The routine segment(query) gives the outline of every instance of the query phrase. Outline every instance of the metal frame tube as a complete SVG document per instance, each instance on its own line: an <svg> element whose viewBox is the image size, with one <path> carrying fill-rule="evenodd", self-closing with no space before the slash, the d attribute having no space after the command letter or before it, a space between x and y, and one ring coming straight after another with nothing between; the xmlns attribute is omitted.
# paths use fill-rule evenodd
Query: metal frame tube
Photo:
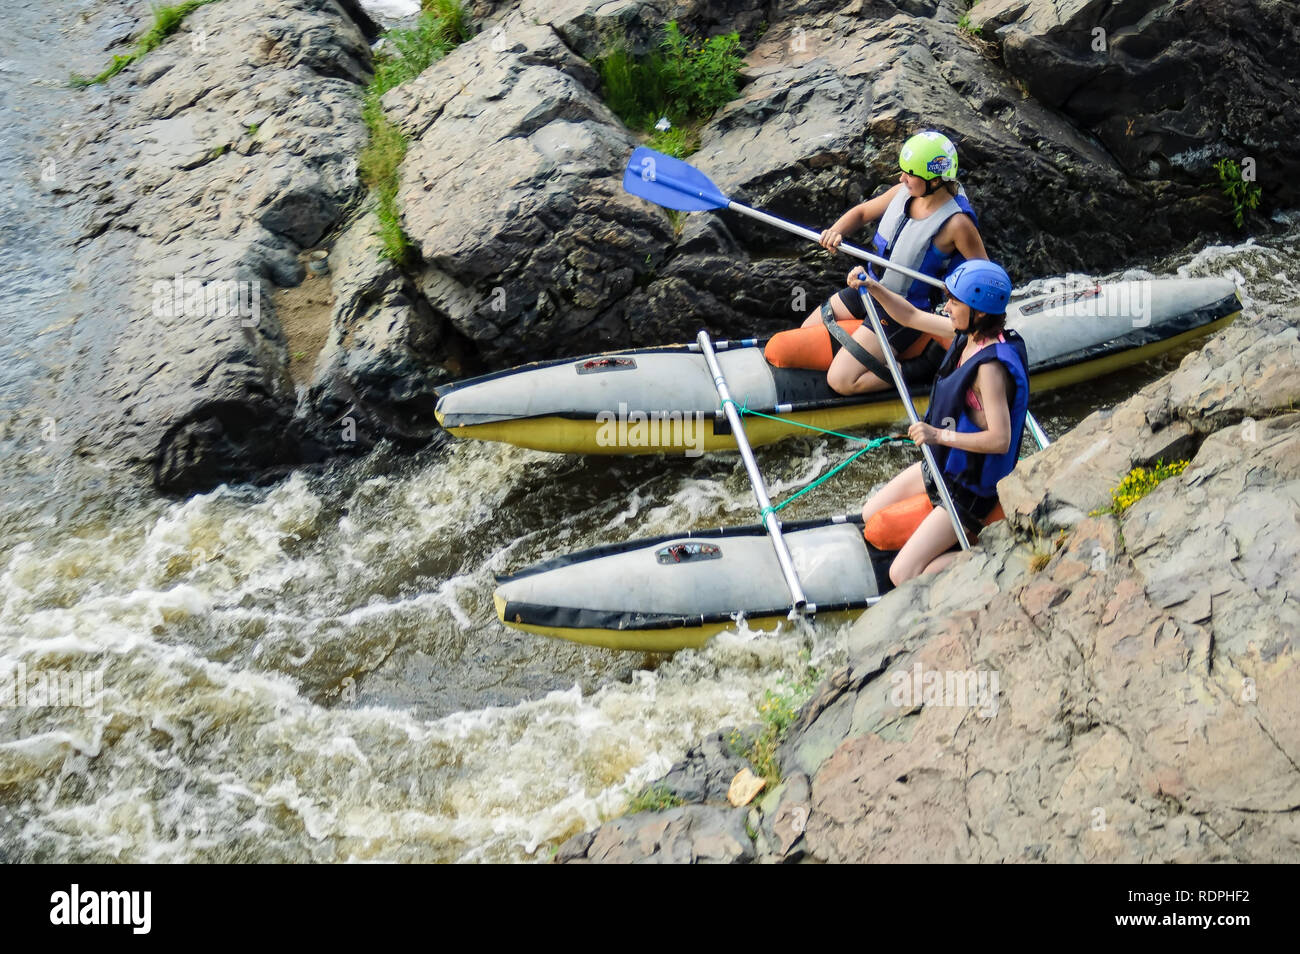
<svg viewBox="0 0 1300 954"><path fill-rule="evenodd" d="M723 408L732 429L766 528L792 599L792 618L798 614L809 616L816 613L816 605L808 601L794 566L793 560L782 534L780 524L771 508L771 503L764 480L754 457L739 414L734 404L707 331L700 331L696 339L711 374Z"/></svg>
<svg viewBox="0 0 1300 954"><path fill-rule="evenodd" d="M900 367L884 333L874 301L865 289L860 288L859 292L872 327L882 345L881 349L886 359L897 391L912 424L918 423L919 419L903 378ZM922 443L920 449L939 490L958 540L963 550L970 550L970 543L957 515L949 490L937 465L930 446Z"/></svg>

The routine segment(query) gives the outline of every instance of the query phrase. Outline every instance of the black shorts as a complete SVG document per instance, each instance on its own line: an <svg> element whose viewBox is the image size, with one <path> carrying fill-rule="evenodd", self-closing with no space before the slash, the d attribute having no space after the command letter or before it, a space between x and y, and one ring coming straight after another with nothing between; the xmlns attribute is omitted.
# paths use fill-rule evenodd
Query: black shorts
<svg viewBox="0 0 1300 954"><path fill-rule="evenodd" d="M922 332L899 324L888 317L883 308L876 308L886 335L895 354L901 355L922 336ZM837 294L840 299L857 320L867 321L867 314L858 289L846 288Z"/></svg>
<svg viewBox="0 0 1300 954"><path fill-rule="evenodd" d="M998 497L980 497L950 479L947 485L960 522L970 538L974 539L983 528L985 520L997 505ZM937 509L943 509L942 497L931 475L928 465L923 464L924 484L926 492L933 506Z"/></svg>

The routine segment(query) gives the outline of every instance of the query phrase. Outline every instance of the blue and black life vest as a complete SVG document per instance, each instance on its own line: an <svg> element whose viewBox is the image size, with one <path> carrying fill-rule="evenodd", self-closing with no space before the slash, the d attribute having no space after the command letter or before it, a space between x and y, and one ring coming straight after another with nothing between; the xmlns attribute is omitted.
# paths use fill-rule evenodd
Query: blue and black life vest
<svg viewBox="0 0 1300 954"><path fill-rule="evenodd" d="M1011 440L1007 451L1000 455L979 454L939 445L933 447L935 460L945 477L958 483L974 494L987 498L997 496L997 482L1013 470L1017 462L1026 419L1029 395L1028 358L1024 341L1017 332L1009 329L1003 332L1004 341L985 346L963 364L957 365L969 335L957 334L945 355L931 389L930 402L925 418L926 422L937 428L952 428L961 433L973 433L982 430L968 415L965 395L974 384L979 366L990 360L999 360L1008 371L1010 382L1008 394L1011 430Z"/></svg>
<svg viewBox="0 0 1300 954"><path fill-rule="evenodd" d="M958 186L958 193L924 219L908 218L907 207L911 197L904 188L895 195L880 220L872 244L873 251L878 255L905 267L942 279L965 258L955 250L946 256L935 248L934 241L940 230L953 215L963 213L968 214L978 227L978 220L969 202L963 187ZM928 312L934 308L939 290L921 281L912 279L897 271L868 265L874 278L887 288L903 296L916 307Z"/></svg>

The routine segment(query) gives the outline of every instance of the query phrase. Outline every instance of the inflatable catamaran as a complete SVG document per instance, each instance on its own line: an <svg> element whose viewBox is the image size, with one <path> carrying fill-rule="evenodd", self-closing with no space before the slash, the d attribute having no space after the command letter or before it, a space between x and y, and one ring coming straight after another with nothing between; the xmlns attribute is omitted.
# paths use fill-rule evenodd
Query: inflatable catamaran
<svg viewBox="0 0 1300 954"><path fill-rule="evenodd" d="M762 341L714 342L702 331L694 344L541 362L440 388L437 419L453 434L557 452L652 453L738 449L745 463L762 519L761 525L703 530L597 547L499 577L494 602L501 622L526 631L620 650L665 651L695 647L742 618L762 629L788 618L857 615L890 589L888 568L901 543L896 533L887 540L855 515L780 524L750 445L775 440L806 427L838 429L919 418L912 395L928 391L930 380L907 380L891 349L883 349L896 392L845 398L828 389L825 372L776 367L765 358ZM1234 283L1209 278L1112 283L1031 298L1009 306L1007 326L1019 332L1027 345L1031 390L1044 390L1085 380L1147 359L1226 325L1241 312ZM816 241L818 233L725 198L705 176L678 160L638 148L625 172L625 189L669 207L688 211L726 207ZM938 286L939 282L842 242L839 250ZM930 505L923 495L875 515L907 511L913 529ZM970 548L942 478L937 482L961 547ZM885 339L874 301L860 289L868 320L879 339ZM652 440L633 440L631 427L658 421ZM1030 414L1026 428L1041 449L1048 440ZM932 475L939 473L929 446L919 447ZM762 411L747 428L741 410ZM702 432L693 434L686 421L702 422Z"/></svg>
<svg viewBox="0 0 1300 954"><path fill-rule="evenodd" d="M598 547L556 558L499 578L494 598L498 618L508 626L533 633L614 649L665 651L701 647L713 634L735 625L741 613L753 629L771 628L790 616L791 604L782 572L764 525L694 531ZM783 534L806 599L815 605L818 619L850 618L873 604L889 588L888 569L894 553L874 548L864 540L861 516L784 523Z"/></svg>
<svg viewBox="0 0 1300 954"><path fill-rule="evenodd" d="M800 617L845 618L855 616L877 601L892 586L887 571L897 552L857 516L841 516L782 525L770 500L724 372L705 332L697 340L749 475L764 523L752 526L710 529L598 547L550 560L510 575L499 577L494 600L498 618L507 625L530 632L608 648L648 651L669 651L700 646L719 630L735 625L742 614L753 628L771 628L783 619ZM925 515L929 501L910 499L890 510L904 511L912 529ZM872 521L898 537L887 510ZM1048 442L1036 422L1027 428L1040 448ZM885 356L897 381L900 369L888 349ZM963 549L970 545L956 520L953 525ZM911 421L918 419L912 401L902 400ZM929 446L920 447L929 467L935 467ZM879 327L873 305L868 304L871 320Z"/></svg>

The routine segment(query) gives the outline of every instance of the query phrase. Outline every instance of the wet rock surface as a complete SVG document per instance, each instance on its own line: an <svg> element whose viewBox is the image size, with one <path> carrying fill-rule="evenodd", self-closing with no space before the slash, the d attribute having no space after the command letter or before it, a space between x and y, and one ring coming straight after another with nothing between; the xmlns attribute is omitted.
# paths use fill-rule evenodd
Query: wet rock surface
<svg viewBox="0 0 1300 954"><path fill-rule="evenodd" d="M293 419L297 399L287 373L286 343L271 306L270 287L298 284L304 272L297 255L319 241L361 194L355 160L365 140L357 91L370 69L367 39L360 25L332 0L295 0L270 6L248 0L227 0L195 9L175 34L134 66L84 94L96 119L72 144L76 167L64 189L84 208L83 247L88 261L110 252L127 261L125 269L96 279L113 285L120 307L101 319L118 325L103 366L85 370L89 391L81 445L125 464L143 466L161 490L184 491L296 464L320 454ZM140 3L134 32L141 30L149 10Z"/></svg>
<svg viewBox="0 0 1300 954"><path fill-rule="evenodd" d="M619 819L604 826L592 835L578 835L561 846L555 858L566 863L712 863L731 864L748 862L754 860L754 846L745 830L746 811L742 808L688 805L660 813L647 812Z"/></svg>
<svg viewBox="0 0 1300 954"><path fill-rule="evenodd" d="M329 335L317 360L308 397L314 434L325 447L369 447L382 436L415 446L442 436L433 412L436 402L434 387L458 375L462 350L454 331L435 315L403 270L380 254L379 221L371 211L357 217L337 239L330 256L335 302L331 313Z"/></svg>
<svg viewBox="0 0 1300 954"><path fill-rule="evenodd" d="M887 596L850 631L849 666L826 681L793 726L779 754L785 781L749 817L758 861L905 862L1259 862L1292 858L1300 835L1296 814L1300 777L1300 702L1292 690L1300 645L1300 413L1293 411L1300 383L1289 371L1263 375L1268 386L1254 387L1256 355L1292 353L1300 310L1247 316L1112 412L1095 414L1048 449L1026 460L1000 487L1010 520L985 530L978 547L941 574L910 582ZM1191 460L1184 472L1164 481L1121 515L1093 515L1132 466L1154 456L1163 443L1171 456ZM626 826L612 821L594 833L605 857L636 858L639 844ZM640 814L635 830L652 827Z"/></svg>
<svg viewBox="0 0 1300 954"><path fill-rule="evenodd" d="M746 760L735 754L729 741L730 731L720 731L687 752L685 758L673 767L661 781L662 787L686 803L712 803L720 805L727 802L728 789L737 773L748 766Z"/></svg>

